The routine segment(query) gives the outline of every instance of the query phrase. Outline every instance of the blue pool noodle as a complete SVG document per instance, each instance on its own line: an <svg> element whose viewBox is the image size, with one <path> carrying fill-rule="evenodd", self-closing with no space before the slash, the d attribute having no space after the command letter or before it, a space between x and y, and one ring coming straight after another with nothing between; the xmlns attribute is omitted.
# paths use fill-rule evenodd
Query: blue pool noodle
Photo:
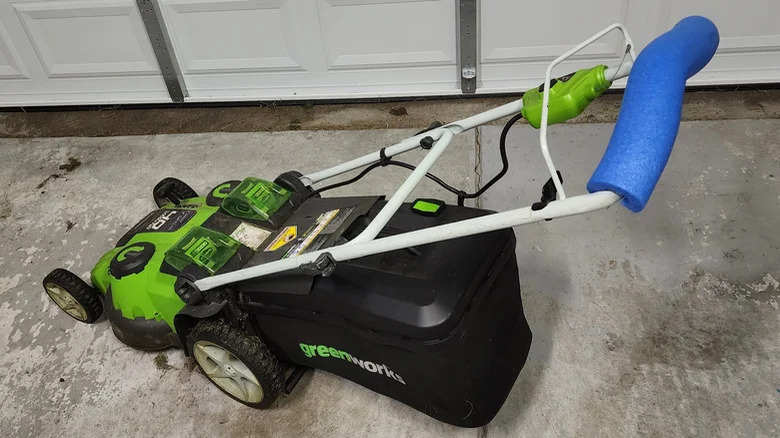
<svg viewBox="0 0 780 438"><path fill-rule="evenodd" d="M605 153L587 185L588 192L610 190L624 197L623 204L632 211L639 212L644 208L665 167L675 141L680 122L683 98L686 80L702 69L712 58L718 46L719 38L718 30L712 21L702 16L691 16L682 20L671 30L655 39L641 52L631 70L616 125Z"/></svg>

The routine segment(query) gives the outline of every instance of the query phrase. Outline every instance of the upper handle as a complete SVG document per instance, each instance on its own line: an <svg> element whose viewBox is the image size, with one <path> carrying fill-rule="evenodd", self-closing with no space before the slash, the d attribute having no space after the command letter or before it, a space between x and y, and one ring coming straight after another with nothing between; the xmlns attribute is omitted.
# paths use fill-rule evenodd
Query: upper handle
<svg viewBox="0 0 780 438"><path fill-rule="evenodd" d="M641 211L645 206L666 165L675 141L680 122L686 80L702 69L712 58L718 46L719 40L718 30L712 21L702 16L692 16L683 19L672 29L654 40L639 54L631 70L617 122L605 153L587 185L589 192L609 190L622 196L624 206L635 212Z"/></svg>

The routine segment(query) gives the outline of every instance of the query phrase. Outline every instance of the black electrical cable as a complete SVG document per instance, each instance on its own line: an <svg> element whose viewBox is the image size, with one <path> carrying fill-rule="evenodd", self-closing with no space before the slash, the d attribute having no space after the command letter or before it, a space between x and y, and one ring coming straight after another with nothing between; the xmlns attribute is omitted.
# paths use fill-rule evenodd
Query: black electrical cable
<svg viewBox="0 0 780 438"><path fill-rule="evenodd" d="M463 199L469 199L478 197L486 191L506 174L509 168L509 163L506 151L506 138L510 129L516 122L522 118L522 114L518 113L507 122L502 130L500 137L499 148L502 164L502 169L489 181L477 191L473 193L463 193L458 195L458 205L463 205Z"/></svg>
<svg viewBox="0 0 780 438"><path fill-rule="evenodd" d="M375 162L362 170L359 174L354 177L347 180L336 183L326 186L320 188L309 193L307 197L312 197L325 191L351 184L357 181L363 177L372 170L383 165L379 162Z"/></svg>
<svg viewBox="0 0 780 438"><path fill-rule="evenodd" d="M356 176L347 180L332 184L318 189L310 193L308 197L314 196L322 192L344 186L354 183L363 177L372 170L383 165L383 162L375 162L364 169ZM426 173L426 177L430 179L452 193L457 194L459 190L451 186L436 176L430 173ZM395 160L387 160L384 165L392 165L402 167L413 171L416 167L407 163Z"/></svg>
<svg viewBox="0 0 780 438"><path fill-rule="evenodd" d="M426 177L430 179L445 189L453 193L457 193L459 190L451 186L438 177L430 173L426 173ZM406 168L413 171L417 168L413 165L403 162L395 160L390 160L387 164Z"/></svg>
<svg viewBox="0 0 780 438"><path fill-rule="evenodd" d="M495 176L476 192L470 193L454 188L436 176L427 172L425 176L458 197L458 205L463 205L465 199L469 199L477 197L481 195L507 173L509 167L509 163L506 152L506 138L510 129L516 122L522 118L522 114L517 114L510 119L506 124L503 129L500 137L499 148L502 164L502 168ZM412 171L416 169L415 166L401 161L393 160L389 157L383 156L380 160L371 164L365 168L358 174L350 179L319 188L310 193L308 197L314 196L328 190L333 189L351 184L359 180L375 168L390 165L402 167Z"/></svg>

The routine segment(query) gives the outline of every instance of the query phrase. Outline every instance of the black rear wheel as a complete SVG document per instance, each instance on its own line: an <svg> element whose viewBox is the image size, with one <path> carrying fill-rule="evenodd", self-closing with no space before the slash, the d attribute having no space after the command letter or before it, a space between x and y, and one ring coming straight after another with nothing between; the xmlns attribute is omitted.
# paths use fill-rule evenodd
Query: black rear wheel
<svg viewBox="0 0 780 438"><path fill-rule="evenodd" d="M171 177L167 177L157 183L153 190L153 195L155 202L158 207L162 207L170 203L177 205L182 201L180 200L198 197L197 192L184 182L176 178Z"/></svg>
<svg viewBox="0 0 780 438"><path fill-rule="evenodd" d="M103 311L103 306L100 293L85 282L75 274L64 269L55 269L44 278L43 285L46 292L59 308L76 320L86 323L92 323L100 317Z"/></svg>
<svg viewBox="0 0 780 438"><path fill-rule="evenodd" d="M213 321L205 320L200 322L188 337L188 348L208 379L221 390L235 400L250 407L262 409L270 406L284 388L285 380L282 366L261 339L222 321Z"/></svg>
<svg viewBox="0 0 780 438"><path fill-rule="evenodd" d="M286 189L298 194L302 195L304 199L310 196L321 197L318 195L311 195L314 191L312 187L304 184L300 179L303 175L297 171L288 171L278 176L274 181L274 183Z"/></svg>

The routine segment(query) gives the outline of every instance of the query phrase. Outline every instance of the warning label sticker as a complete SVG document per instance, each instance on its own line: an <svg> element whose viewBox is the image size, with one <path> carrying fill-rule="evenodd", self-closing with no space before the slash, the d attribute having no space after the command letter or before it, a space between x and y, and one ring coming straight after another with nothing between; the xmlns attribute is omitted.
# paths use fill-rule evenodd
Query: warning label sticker
<svg viewBox="0 0 780 438"><path fill-rule="evenodd" d="M243 222L231 233L230 237L253 250L253 251L257 251L262 243L271 233L268 231L245 222Z"/></svg>
<svg viewBox="0 0 780 438"><path fill-rule="evenodd" d="M290 242L296 239L297 235L297 226L285 226L282 230L270 244L265 248L264 252L272 252L277 250L281 248Z"/></svg>
<svg viewBox="0 0 780 438"><path fill-rule="evenodd" d="M326 227L322 231L322 235L328 235L333 233L337 231L339 227L341 227L347 219L355 209L354 205L346 208L341 209L339 214L328 223Z"/></svg>
<svg viewBox="0 0 780 438"><path fill-rule="evenodd" d="M284 258L293 257L304 253L311 244L317 237L339 213L340 209L335 209L321 213L314 223L304 234L298 241L284 256Z"/></svg>

